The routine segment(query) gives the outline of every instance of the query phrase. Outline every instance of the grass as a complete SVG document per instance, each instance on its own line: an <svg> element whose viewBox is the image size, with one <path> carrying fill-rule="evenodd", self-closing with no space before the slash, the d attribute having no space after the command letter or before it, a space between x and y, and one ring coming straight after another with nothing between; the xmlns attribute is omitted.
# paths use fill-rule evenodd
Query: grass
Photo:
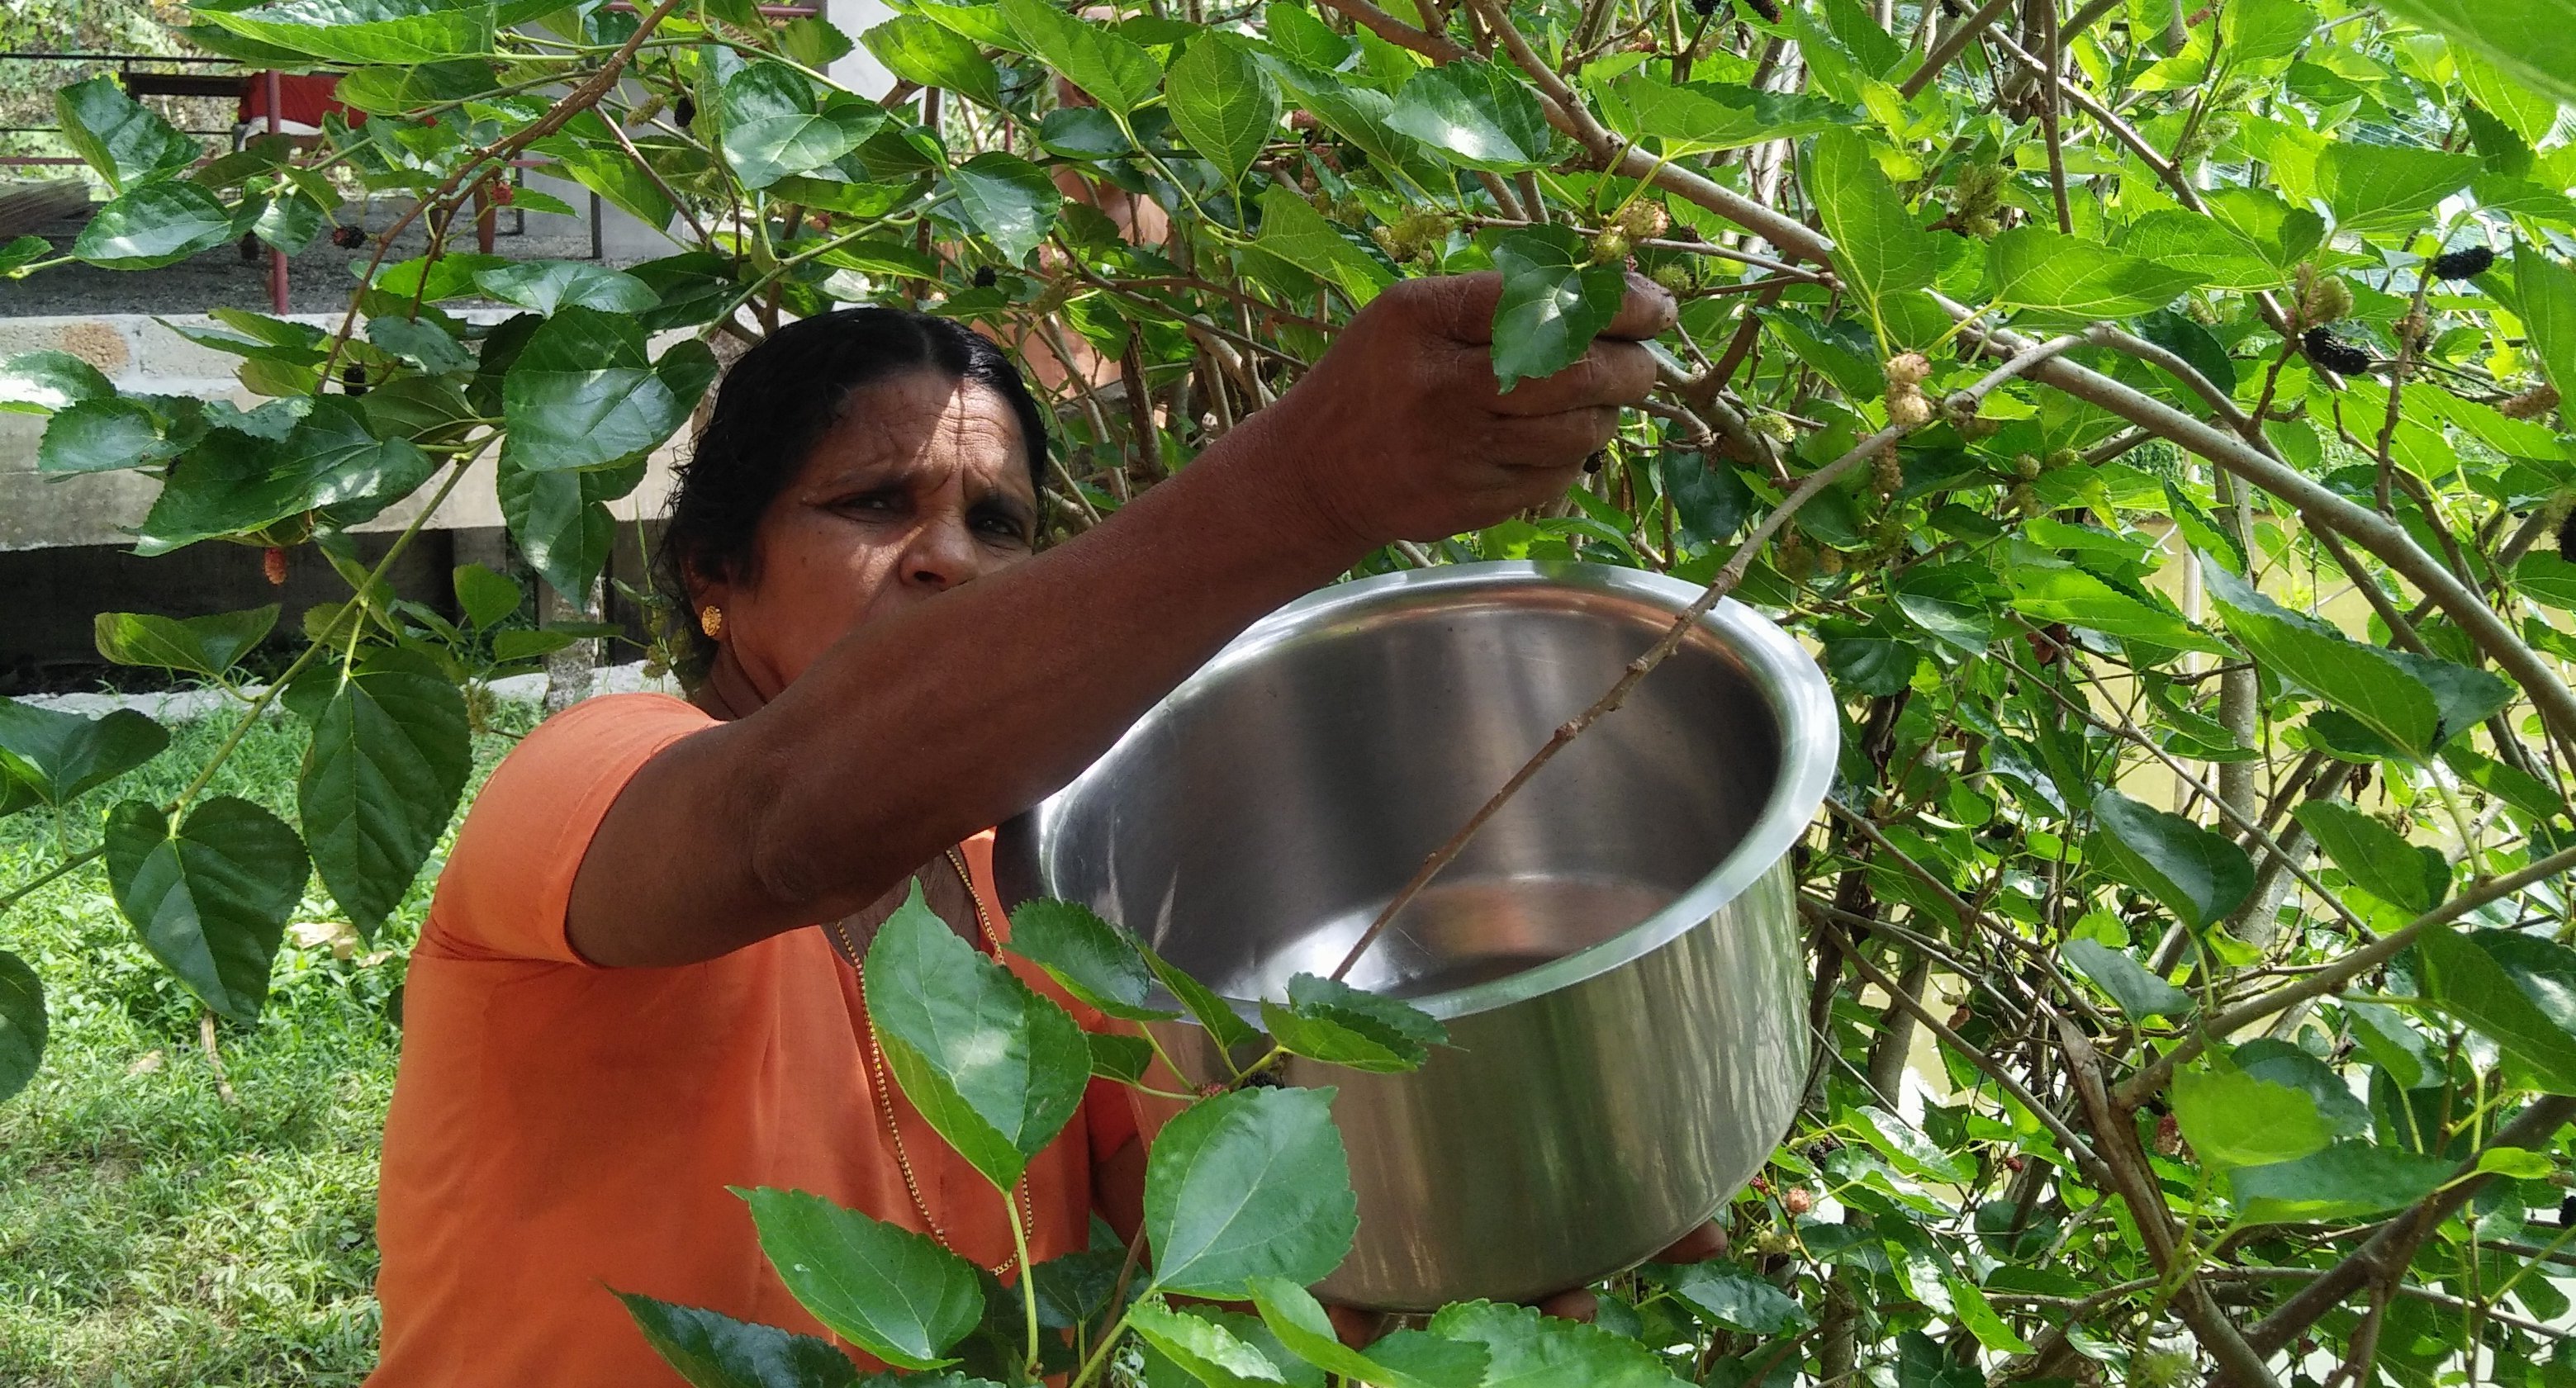
<svg viewBox="0 0 2576 1388"><path fill-rule="evenodd" d="M51 1022L43 1068L24 1092L0 1105L0 1383L93 1388L357 1384L375 1364L377 1338L375 1204L379 1142L398 1052L398 1004L405 953L426 907L440 857L434 857L375 947L342 959L326 941L282 947L265 1013L256 1026L217 1025L218 1051L233 1094L227 1100L199 1040L200 1004L147 954L108 896L104 872L94 864L37 892L0 918L0 945L28 959L44 982ZM42 808L0 821L0 893L58 862L58 836L76 851L96 842L100 819L117 799L175 796L229 729L212 721L175 728L171 746L151 763L67 810L60 824ZM270 719L248 736L209 790L248 798L289 816L305 734L293 720ZM313 882L296 921L345 920ZM475 786L509 746L506 736L478 737ZM524 728L531 711L511 709L505 726Z"/></svg>

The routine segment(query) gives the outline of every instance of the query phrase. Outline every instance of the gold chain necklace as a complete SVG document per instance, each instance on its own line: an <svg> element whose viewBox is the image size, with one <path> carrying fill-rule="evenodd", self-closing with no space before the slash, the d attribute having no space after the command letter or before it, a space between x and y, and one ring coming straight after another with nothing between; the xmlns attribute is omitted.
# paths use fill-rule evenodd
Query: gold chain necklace
<svg viewBox="0 0 2576 1388"><path fill-rule="evenodd" d="M929 1233L941 1247L956 1251L930 1210L904 1146L893 1101L893 1090L871 1016L866 1016L864 966L844 918L831 923L843 953L857 974L861 993L865 1043L871 1067L874 1094L907 1190ZM945 853L973 907L979 933L989 949L998 952L1000 944L960 849L952 846ZM1024 1225L1034 1239L1035 1223L1029 1180L1024 1173L1016 1192ZM1017 1262L1016 1252L988 1269L997 1277L1007 1274Z"/></svg>

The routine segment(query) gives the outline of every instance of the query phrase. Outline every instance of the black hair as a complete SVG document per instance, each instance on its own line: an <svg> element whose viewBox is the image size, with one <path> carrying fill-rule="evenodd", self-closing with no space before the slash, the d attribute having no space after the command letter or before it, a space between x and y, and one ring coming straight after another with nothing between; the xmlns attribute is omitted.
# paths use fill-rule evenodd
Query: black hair
<svg viewBox="0 0 2576 1388"><path fill-rule="evenodd" d="M823 436L839 421L851 390L917 370L990 389L1008 405L1018 425L1034 490L1041 496L1049 447L1045 417L1017 370L996 343L955 321L898 309L855 306L806 318L777 329L743 355L726 374L690 460L678 469L653 567L654 584L670 611L681 648L677 666L687 682L704 677L717 645L699 629L691 593L692 577L756 578L758 523L772 501L793 480Z"/></svg>

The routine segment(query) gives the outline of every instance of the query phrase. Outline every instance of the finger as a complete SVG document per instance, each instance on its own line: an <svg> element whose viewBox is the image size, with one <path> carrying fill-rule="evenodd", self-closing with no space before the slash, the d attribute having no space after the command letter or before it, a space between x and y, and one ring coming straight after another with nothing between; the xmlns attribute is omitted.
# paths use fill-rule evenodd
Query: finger
<svg viewBox="0 0 2576 1388"><path fill-rule="evenodd" d="M1713 1220L1696 1227L1657 1256L1656 1261L1666 1263L1695 1263L1723 1256L1727 1250L1728 1242L1724 1229Z"/></svg>
<svg viewBox="0 0 2576 1388"><path fill-rule="evenodd" d="M1606 338L1634 341L1648 340L1673 327L1677 321L1677 302L1671 293L1653 281L1633 271L1626 272L1626 292L1619 311L1600 335Z"/></svg>
<svg viewBox="0 0 2576 1388"><path fill-rule="evenodd" d="M1522 380L1510 391L1497 394L1492 408L1499 414L1526 416L1550 415L1581 408L1632 405L1646 398L1657 382L1657 367L1648 350L1634 342L1599 340L1570 366L1549 376Z"/></svg>
<svg viewBox="0 0 2576 1388"><path fill-rule="evenodd" d="M1546 1298L1537 1303L1537 1308L1545 1315L1573 1321L1590 1322L1597 1316L1599 1303L1596 1295L1588 1289L1579 1288Z"/></svg>
<svg viewBox="0 0 2576 1388"><path fill-rule="evenodd" d="M1498 418L1485 449L1487 460L1509 468L1542 470L1577 469L1588 455L1607 444L1616 431L1620 413L1610 407L1589 407L1531 418Z"/></svg>
<svg viewBox="0 0 2576 1388"><path fill-rule="evenodd" d="M1439 335L1463 344L1486 345L1492 342L1492 324L1503 284L1499 272L1487 271L1464 275L1429 277L1401 282L1381 295L1381 301L1391 298L1413 310L1421 323Z"/></svg>

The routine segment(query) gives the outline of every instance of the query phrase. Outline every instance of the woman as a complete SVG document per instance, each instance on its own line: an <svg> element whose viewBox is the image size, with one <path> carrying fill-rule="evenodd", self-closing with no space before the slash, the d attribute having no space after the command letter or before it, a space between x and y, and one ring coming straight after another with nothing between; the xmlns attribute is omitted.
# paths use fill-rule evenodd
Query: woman
<svg viewBox="0 0 2576 1388"><path fill-rule="evenodd" d="M798 1187L921 1231L984 1266L1015 1276L1000 1202L886 1082L851 962L915 880L951 927L990 950L1006 925L990 890L988 829L1070 779L1154 701L1242 628L1393 540L1443 538L1555 498L1654 379L1642 342L1672 322L1671 299L1639 279L1604 338L1566 372L1497 394L1487 345L1500 282L1488 275L1407 282L1377 298L1294 390L1094 531L1035 557L1045 418L993 344L947 321L889 310L853 309L784 327L733 367L675 497L664 545L669 581L700 630L690 699L622 695L583 703L543 724L496 770L461 830L409 971L405 1047L383 1150L380 1388L483 1382L538 1388L672 1383L608 1287L820 1333L767 1268L734 1187ZM1098 1094L1017 1191L1038 1261L1081 1247L1094 1208L1133 1227L1143 1160L1123 1104Z"/></svg>

